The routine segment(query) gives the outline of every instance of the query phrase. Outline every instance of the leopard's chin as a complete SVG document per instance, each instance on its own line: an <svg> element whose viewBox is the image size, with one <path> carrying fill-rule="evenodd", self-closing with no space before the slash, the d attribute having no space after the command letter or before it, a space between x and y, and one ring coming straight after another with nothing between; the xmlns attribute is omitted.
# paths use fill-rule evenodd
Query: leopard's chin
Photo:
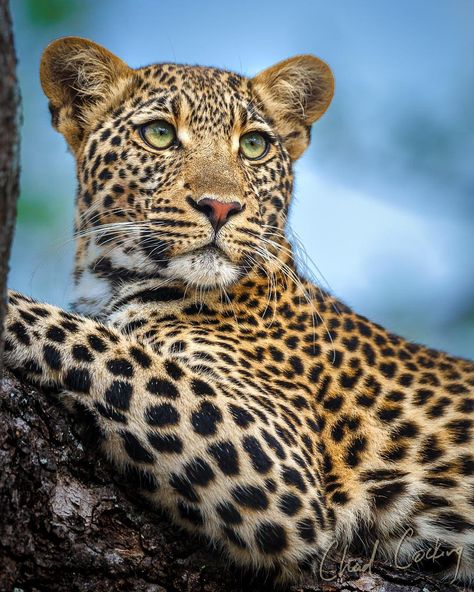
<svg viewBox="0 0 474 592"><path fill-rule="evenodd" d="M224 252L215 246L211 245L196 250L170 259L166 267L161 273L161 275L173 280L179 280L191 287L208 289L219 288L224 288L236 283L242 276L239 266L234 263L226 256Z"/></svg>

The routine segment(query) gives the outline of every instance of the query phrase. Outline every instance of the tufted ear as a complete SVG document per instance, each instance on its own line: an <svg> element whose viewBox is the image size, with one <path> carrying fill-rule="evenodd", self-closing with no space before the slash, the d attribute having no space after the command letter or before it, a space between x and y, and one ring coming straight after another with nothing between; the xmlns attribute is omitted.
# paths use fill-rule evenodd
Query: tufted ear
<svg viewBox="0 0 474 592"><path fill-rule="evenodd" d="M325 62L311 55L302 55L285 60L257 74L252 80L252 85L262 103L265 110L274 121L277 128L292 159L297 159L307 147L310 137L310 125L324 114L332 99L334 91L334 79L330 68Z"/></svg>
<svg viewBox="0 0 474 592"><path fill-rule="evenodd" d="M127 79L132 71L124 62L107 50L91 41L77 37L65 37L52 42L44 51L41 62L40 73L42 87L49 100L54 127L64 135L72 150L76 152L84 136L84 132L92 125L92 114L95 108L110 103L117 94L124 89Z"/></svg>

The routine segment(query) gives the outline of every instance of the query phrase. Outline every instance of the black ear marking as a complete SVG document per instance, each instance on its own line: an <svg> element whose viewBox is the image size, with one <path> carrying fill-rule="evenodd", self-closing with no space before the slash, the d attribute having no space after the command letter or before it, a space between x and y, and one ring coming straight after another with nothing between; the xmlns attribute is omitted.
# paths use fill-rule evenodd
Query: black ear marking
<svg viewBox="0 0 474 592"><path fill-rule="evenodd" d="M53 127L57 128L58 127L59 119L59 113L60 109L56 107L49 100L48 104L48 108L51 116L51 120Z"/></svg>

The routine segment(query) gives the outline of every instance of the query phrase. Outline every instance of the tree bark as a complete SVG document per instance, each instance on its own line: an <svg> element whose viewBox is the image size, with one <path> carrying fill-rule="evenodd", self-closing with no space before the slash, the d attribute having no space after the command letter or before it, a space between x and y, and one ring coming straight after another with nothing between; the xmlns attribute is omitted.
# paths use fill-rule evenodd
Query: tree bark
<svg viewBox="0 0 474 592"><path fill-rule="evenodd" d="M274 586L267 579L237 572L201 541L191 538L169 523L165 517L151 511L135 491L124 487L119 476L100 459L93 448L84 444L83 428L73 422L51 397L5 372L0 383L0 592L60 592L121 592L240 592L273 590ZM8 264L18 190L18 112L19 100L15 72L16 61L7 0L0 1L0 330L3 325ZM355 558L351 573L342 571L332 582L318 583L313 575L307 575L302 584L286 587L293 592L381 591L390 592L454 592L454 586L437 583L417 574L375 563L370 572L354 570L357 565L362 569L367 560ZM0 366L2 344L0 334Z"/></svg>
<svg viewBox="0 0 474 592"><path fill-rule="evenodd" d="M6 285L8 270L8 264L16 214L16 204L19 188L19 146L18 127L19 95L16 76L16 57L13 39L12 24L7 0L0 0L0 147L0 372L2 367L3 339L3 322L6 306Z"/></svg>

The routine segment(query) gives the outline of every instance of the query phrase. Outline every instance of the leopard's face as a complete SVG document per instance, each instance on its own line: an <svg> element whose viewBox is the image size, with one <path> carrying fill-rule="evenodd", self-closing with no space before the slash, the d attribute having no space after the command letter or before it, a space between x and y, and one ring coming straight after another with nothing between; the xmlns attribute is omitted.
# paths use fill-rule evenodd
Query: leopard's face
<svg viewBox="0 0 474 592"><path fill-rule="evenodd" d="M198 287L226 286L241 279L264 258L272 258L273 245L283 236L292 186L291 159L278 133L267 114L256 106L257 101L248 80L238 75L209 68L168 65L160 65L138 70L133 74L132 91L119 108L107 112L85 140L78 159L79 189L77 228L81 233L96 228L84 241L84 255L89 264L105 254L115 265L127 270L161 275ZM262 143L248 158L241 143L253 139ZM152 139L165 147L152 145L146 136Z"/></svg>
<svg viewBox="0 0 474 592"><path fill-rule="evenodd" d="M76 220L77 246L75 276L78 289L100 305L122 282L157 277L198 289L223 288L237 282L257 268L266 275L289 256L284 244L284 232L292 189L292 163L308 146L311 124L325 112L333 95L333 77L327 64L312 56L298 56L277 64L251 79L213 68L160 64L134 70L103 48L87 40L70 37L53 42L44 52L41 68L42 85L49 99L55 127L64 134L77 160L79 185ZM87 305L77 309L90 314Z"/></svg>

